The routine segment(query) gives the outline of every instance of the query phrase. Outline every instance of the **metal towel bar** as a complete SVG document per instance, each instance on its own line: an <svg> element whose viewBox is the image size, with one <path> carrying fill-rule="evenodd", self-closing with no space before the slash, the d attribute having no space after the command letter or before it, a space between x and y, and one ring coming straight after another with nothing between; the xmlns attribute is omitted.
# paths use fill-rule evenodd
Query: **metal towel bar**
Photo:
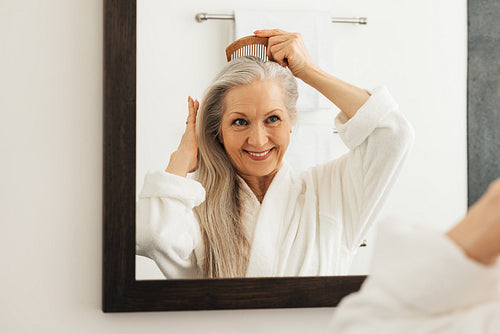
<svg viewBox="0 0 500 334"><path fill-rule="evenodd" d="M220 20L234 20L234 15L232 14L213 14L203 13L200 13L196 14L195 18L198 22L202 22L213 19ZM344 23L363 24L367 24L367 18L365 17L356 17L352 18L332 18L332 23Z"/></svg>

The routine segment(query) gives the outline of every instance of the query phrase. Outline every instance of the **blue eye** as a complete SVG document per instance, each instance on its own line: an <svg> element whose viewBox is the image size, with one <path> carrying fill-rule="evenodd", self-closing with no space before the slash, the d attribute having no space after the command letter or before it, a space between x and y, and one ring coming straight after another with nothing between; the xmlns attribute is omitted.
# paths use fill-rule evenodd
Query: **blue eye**
<svg viewBox="0 0 500 334"><path fill-rule="evenodd" d="M278 121L281 119L278 116L274 115L272 117L271 115L268 119L268 122L273 123Z"/></svg>
<svg viewBox="0 0 500 334"><path fill-rule="evenodd" d="M233 121L232 124L239 126L242 126L247 124L247 122L243 119L237 119Z"/></svg>

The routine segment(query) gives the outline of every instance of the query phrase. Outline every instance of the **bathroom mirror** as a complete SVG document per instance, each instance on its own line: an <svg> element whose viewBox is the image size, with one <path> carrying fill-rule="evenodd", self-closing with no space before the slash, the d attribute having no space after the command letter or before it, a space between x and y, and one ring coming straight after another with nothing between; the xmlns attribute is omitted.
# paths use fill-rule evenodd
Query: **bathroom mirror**
<svg viewBox="0 0 500 334"><path fill-rule="evenodd" d="M426 224L443 228L460 217L466 210L467 187L466 142L466 8L451 13L434 4L413 3L402 9L398 1L386 1L383 10L369 1L361 1L353 8L321 0L313 6L297 1L290 3L290 10L300 11L302 20L307 21L306 10L323 10L332 16L367 16L368 25L329 22L316 35L306 28L302 32L306 46L322 45L322 53L332 55L325 62L332 74L359 87L371 89L383 84L387 87L414 128L416 136L413 148L379 216L405 216ZM242 0L220 5L215 1L186 5L174 5L161 0L138 0L137 5L137 86L136 196L141 191L146 173L151 170L164 170L172 152L176 150L185 127L188 95L202 99L204 91L226 62L225 47L233 41L234 20L211 19L204 22L196 22L195 17L198 12L221 13L232 13L234 8L241 9L255 8L280 13L280 8L263 0L253 1L251 7ZM360 247L348 275L368 275L370 258L375 245L374 229L366 237L365 247ZM307 161L314 149L309 149L307 155L295 149L295 135L304 128L303 120L311 122L306 112L299 108L297 128L292 132L291 141L285 158L296 172L299 166L293 163ZM164 278L154 262L138 255L136 262L136 276L138 280ZM321 163L341 155L348 150L337 135L330 133L328 145L321 151L331 153L330 157L321 156ZM323 131L326 121L334 129L333 119L338 111L330 102L330 109L324 111L318 131ZM315 26L309 23L284 22L279 28L290 30L297 26ZM447 22L440 20L441 14L447 16ZM436 12L429 12L429 5ZM255 25L254 29L266 28Z"/></svg>
<svg viewBox="0 0 500 334"><path fill-rule="evenodd" d="M103 311L110 312L251 308L318 307L334 306L346 295L358 289L365 278L361 275L329 277L215 279L211 280L137 280L135 274L135 215L137 142L136 101L137 96L136 85L136 44L137 32L136 28L137 10L136 1L104 0L104 143L103 274ZM485 190L474 186L485 184L488 177L481 173L481 166L474 165L469 162L469 190L474 189L476 193L468 193L470 198ZM493 148L493 143L484 140L469 147L469 156ZM194 14L205 9L198 7L189 10L192 15L193 25L202 31L207 29L194 21ZM371 17L369 11L374 7L368 5L362 15ZM413 103L423 98L415 90ZM468 124L481 133L481 126L488 125ZM430 189L429 194L438 189L438 185L429 184ZM468 108L469 116L475 106L469 103ZM404 52L396 47L391 52ZM430 123L428 131L436 131ZM469 72L469 80L474 77L474 73ZM419 25L418 29L425 29L425 25ZM438 96L444 92L434 92ZM405 76L404 70L400 75Z"/></svg>

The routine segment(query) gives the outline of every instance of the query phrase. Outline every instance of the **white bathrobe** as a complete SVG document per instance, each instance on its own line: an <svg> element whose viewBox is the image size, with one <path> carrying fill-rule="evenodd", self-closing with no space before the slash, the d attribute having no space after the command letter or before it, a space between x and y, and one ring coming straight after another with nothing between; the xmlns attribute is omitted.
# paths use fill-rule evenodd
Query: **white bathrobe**
<svg viewBox="0 0 500 334"><path fill-rule="evenodd" d="M381 333L388 334L412 333L427 334L433 333L446 334L500 334L500 264L486 266L468 258L460 247L442 233L431 231L405 224L401 221L383 222L377 243L372 272L363 285L360 291L344 298L335 311L329 332L347 334Z"/></svg>
<svg viewBox="0 0 500 334"><path fill-rule="evenodd" d="M399 172L413 140L413 130L384 86L372 91L372 95L350 120L341 112L336 116L336 127L350 152L335 160L312 168L298 175L285 163L275 176L261 205L247 187L242 190L249 195L243 205L243 222L247 228L251 242L250 256L246 277L341 275L347 273L353 258L365 235L373 223ZM203 187L197 181L160 171L146 174L144 185L139 197L137 208L136 252L155 261L166 278L198 278L204 254L200 229L192 209L204 200L205 193Z"/></svg>

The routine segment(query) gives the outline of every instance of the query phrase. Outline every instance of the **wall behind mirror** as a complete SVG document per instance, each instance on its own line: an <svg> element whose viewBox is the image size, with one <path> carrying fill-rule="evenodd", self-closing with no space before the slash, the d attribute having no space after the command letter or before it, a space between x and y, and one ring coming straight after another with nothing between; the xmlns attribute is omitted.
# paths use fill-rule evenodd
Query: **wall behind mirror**
<svg viewBox="0 0 500 334"><path fill-rule="evenodd" d="M408 3L395 0L370 1L362 0L348 2L320 0L306 2L291 0L286 3L286 10L319 10L331 12L332 17L367 16L367 26L331 23L334 39L328 42L333 44L334 53L333 66L335 75L362 88L372 88L381 84L386 85L415 129L416 136L414 146L404 169L389 198L381 217L392 215L402 216L443 230L465 213L467 202L466 110L467 28L466 2L426 0ZM172 152L176 149L185 126L188 95L201 98L205 88L225 63L224 49L231 41L232 21L211 20L203 23L195 22L194 15L200 12L231 14L234 9L252 9L275 10L283 9L284 3L257 0L250 3L239 0L230 2L214 1L167 2L158 0L138 0L137 8L137 194L141 188L147 170L164 169ZM373 231L368 237L368 247L361 249L352 268L352 274L366 274L375 239ZM136 279L163 278L153 262L137 256ZM339 155L345 149L339 144Z"/></svg>

